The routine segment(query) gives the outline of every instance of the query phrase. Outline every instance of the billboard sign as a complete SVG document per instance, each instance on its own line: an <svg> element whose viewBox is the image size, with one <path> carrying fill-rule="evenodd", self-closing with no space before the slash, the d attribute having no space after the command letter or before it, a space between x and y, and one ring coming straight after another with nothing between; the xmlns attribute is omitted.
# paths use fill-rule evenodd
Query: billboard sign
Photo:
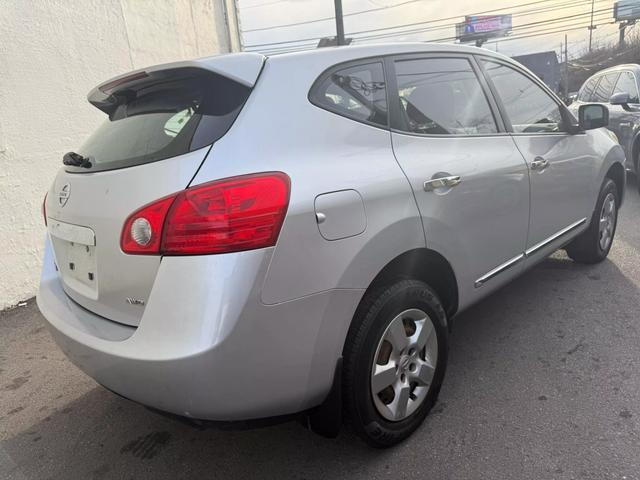
<svg viewBox="0 0 640 480"><path fill-rule="evenodd" d="M615 21L626 21L635 20L640 18L640 0L620 0L614 4L614 17Z"/></svg>
<svg viewBox="0 0 640 480"><path fill-rule="evenodd" d="M494 15L472 16L466 16L464 22L456 24L456 36L461 42L483 39L499 37L507 35L512 29L512 14L505 15Z"/></svg>

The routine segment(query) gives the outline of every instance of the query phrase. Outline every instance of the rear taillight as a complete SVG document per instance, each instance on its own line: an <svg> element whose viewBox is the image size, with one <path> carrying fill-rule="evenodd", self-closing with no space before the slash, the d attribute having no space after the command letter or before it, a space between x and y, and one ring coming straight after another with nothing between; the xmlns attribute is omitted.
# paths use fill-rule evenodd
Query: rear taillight
<svg viewBox="0 0 640 480"><path fill-rule="evenodd" d="M121 248L125 253L134 254L189 255L223 253L268 247L275 244L287 211L290 187L289 177L280 171L228 178L196 186L152 203L136 211L126 220L121 237Z"/></svg>
<svg viewBox="0 0 640 480"><path fill-rule="evenodd" d="M125 222L121 236L121 248L125 253L134 254L160 254L160 248L162 231L167 212L178 194L174 194L147 205L134 212ZM140 234L140 223L146 223L149 227L147 241L141 241Z"/></svg>

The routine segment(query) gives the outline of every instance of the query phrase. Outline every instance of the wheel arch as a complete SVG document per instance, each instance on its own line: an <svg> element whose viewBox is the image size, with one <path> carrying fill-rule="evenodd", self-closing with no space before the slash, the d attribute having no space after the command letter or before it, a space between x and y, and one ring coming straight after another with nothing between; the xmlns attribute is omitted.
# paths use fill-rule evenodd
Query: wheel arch
<svg viewBox="0 0 640 480"><path fill-rule="evenodd" d="M620 162L615 162L610 166L604 177L613 180L616 185L617 190L620 203L621 204L623 200L625 187L626 178L626 174L623 166Z"/></svg>
<svg viewBox="0 0 640 480"><path fill-rule="evenodd" d="M458 283L451 264L439 252L426 248L417 248L405 252L397 256L385 265L375 277L366 289L363 299L372 291L391 284L402 279L413 279L423 281L436 291L449 320L458 311Z"/></svg>
<svg viewBox="0 0 640 480"><path fill-rule="evenodd" d="M598 196L603 183L607 179L611 179L616 185L620 203L623 201L626 184L626 174L625 165L626 157L622 146L618 144L614 144L603 149L600 153L602 160L599 165L594 180L594 201L592 207L594 210L596 208Z"/></svg>

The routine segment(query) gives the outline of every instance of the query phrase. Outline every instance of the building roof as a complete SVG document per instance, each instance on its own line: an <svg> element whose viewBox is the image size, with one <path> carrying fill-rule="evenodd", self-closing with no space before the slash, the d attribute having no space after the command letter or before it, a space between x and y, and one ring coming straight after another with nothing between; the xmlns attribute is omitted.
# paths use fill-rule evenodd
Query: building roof
<svg viewBox="0 0 640 480"><path fill-rule="evenodd" d="M545 52L540 52L529 54L514 56L512 58L517 61L522 63L531 62L539 62L543 61L550 62L553 64L558 64L557 55L555 51L547 51Z"/></svg>

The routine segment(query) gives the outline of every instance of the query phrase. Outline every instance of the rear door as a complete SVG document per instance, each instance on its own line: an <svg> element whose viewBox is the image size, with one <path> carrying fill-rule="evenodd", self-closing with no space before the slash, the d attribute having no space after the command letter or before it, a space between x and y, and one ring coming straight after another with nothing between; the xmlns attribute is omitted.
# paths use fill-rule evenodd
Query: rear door
<svg viewBox="0 0 640 480"><path fill-rule="evenodd" d="M480 61L501 105L505 121L512 132L512 138L528 165L531 189L531 205L529 231L526 252L527 257L541 258L556 249L571 236L572 231L585 227L594 207L593 200L596 196L598 168L598 159L585 134L568 134L560 101L551 95L540 83L527 73L512 65L484 57Z"/></svg>
<svg viewBox="0 0 640 480"><path fill-rule="evenodd" d="M392 139L395 156L412 185L423 222L428 247L437 251L450 261L458 279L462 307L521 272L522 254L526 241L529 212L529 182L526 164L495 113L495 106L472 58L462 55L423 55L398 57L388 60L390 102L392 114Z"/></svg>
<svg viewBox="0 0 640 480"><path fill-rule="evenodd" d="M579 106L582 104L591 102L596 86L600 79L599 75L590 78L583 84L578 93L576 100L570 104L568 108L571 113L577 118Z"/></svg>
<svg viewBox="0 0 640 480"><path fill-rule="evenodd" d="M591 101L593 95L598 82L600 78L598 77L592 77L584 84L580 91L578 95L578 101L582 103L587 103Z"/></svg>
<svg viewBox="0 0 640 480"><path fill-rule="evenodd" d="M73 300L89 310L114 321L137 326L144 310L161 260L159 256L129 255L122 253L120 242L123 225L130 214L144 205L187 187L207 155L211 145L226 132L239 112L250 92L250 87L206 69L188 67L134 74L130 77L107 83L92 92L89 100L109 116L74 154L65 155L65 167L59 172L47 198L46 206L49 233L53 247L55 260L65 291Z"/></svg>

